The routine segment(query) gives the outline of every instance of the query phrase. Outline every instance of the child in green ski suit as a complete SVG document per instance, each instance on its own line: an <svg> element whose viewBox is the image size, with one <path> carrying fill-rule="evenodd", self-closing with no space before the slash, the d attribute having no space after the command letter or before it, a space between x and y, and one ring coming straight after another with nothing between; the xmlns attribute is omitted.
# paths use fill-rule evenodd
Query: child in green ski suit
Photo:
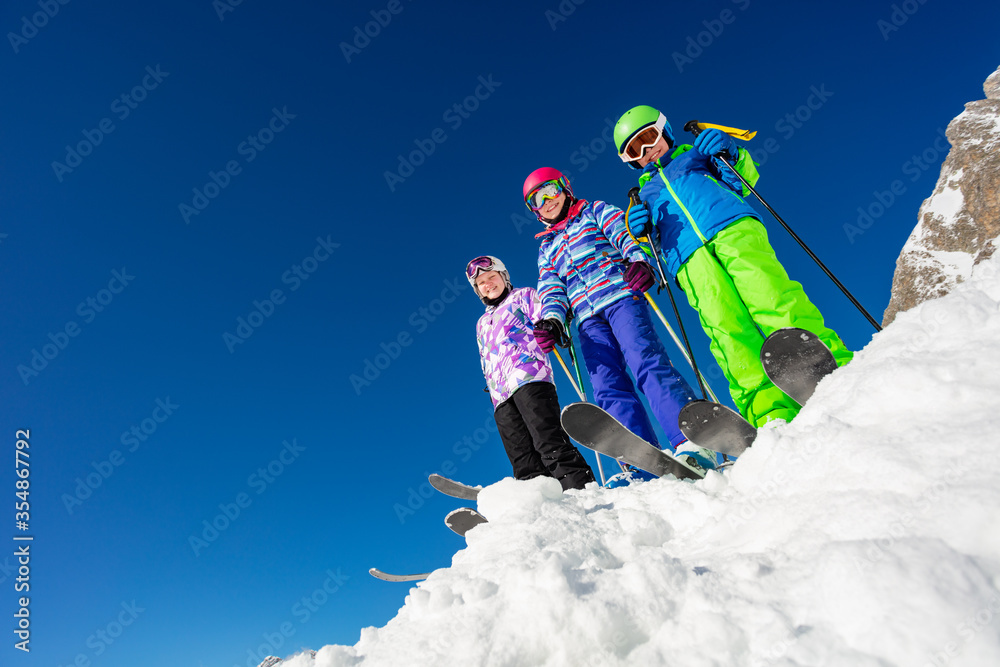
<svg viewBox="0 0 1000 667"><path fill-rule="evenodd" d="M757 212L744 199L744 184L715 156L722 155L753 185L759 177L749 153L724 132L713 128L700 133L693 145L674 146L673 134L665 116L653 107L638 106L623 114L615 128L614 137L620 158L634 168L644 170L639 180L643 203L629 208L629 229L637 236L647 235L651 223L657 226L666 271L675 278L693 307L711 341L711 350L729 382L731 395L740 413L756 427L776 418L790 421L801 407L768 380L758 357L765 338L779 328L796 327L813 332L829 347L839 366L849 362L853 355L835 332L825 326L820 311L811 303L799 283L791 280L776 257Z"/></svg>

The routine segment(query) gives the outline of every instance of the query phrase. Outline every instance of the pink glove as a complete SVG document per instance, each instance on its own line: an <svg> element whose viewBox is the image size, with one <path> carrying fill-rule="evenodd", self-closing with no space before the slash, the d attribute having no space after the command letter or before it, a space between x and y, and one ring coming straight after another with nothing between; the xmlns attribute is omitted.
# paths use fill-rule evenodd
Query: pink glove
<svg viewBox="0 0 1000 667"><path fill-rule="evenodd" d="M546 354L551 352L563 339L565 335L563 331L562 326L559 322L552 318L548 318L536 323L533 333L536 340L541 348Z"/></svg>
<svg viewBox="0 0 1000 667"><path fill-rule="evenodd" d="M656 282L653 268L648 263L641 261L631 263L624 276L630 290L644 293L650 289Z"/></svg>

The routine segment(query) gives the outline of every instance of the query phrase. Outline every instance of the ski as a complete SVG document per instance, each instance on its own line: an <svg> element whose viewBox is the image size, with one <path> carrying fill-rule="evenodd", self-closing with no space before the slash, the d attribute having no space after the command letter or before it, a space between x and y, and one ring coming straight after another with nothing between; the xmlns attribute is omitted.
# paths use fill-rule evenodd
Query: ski
<svg viewBox="0 0 1000 667"><path fill-rule="evenodd" d="M805 404L813 394L819 382L827 375L836 370L837 364L829 349L814 333L798 328L783 328L772 333L763 344L760 356L761 362L768 377L776 386L801 405Z"/></svg>
<svg viewBox="0 0 1000 667"><path fill-rule="evenodd" d="M579 443L595 451L658 476L673 475L679 479L700 479L704 477L704 471L691 467L647 442L631 432L611 415L598 406L587 403L573 403L562 409L561 422L564 430Z"/></svg>
<svg viewBox="0 0 1000 667"><path fill-rule="evenodd" d="M481 524L488 522L486 518L473 509L469 508L460 508L449 513L445 519L445 524L453 531L457 534L464 537L473 528Z"/></svg>
<svg viewBox="0 0 1000 667"><path fill-rule="evenodd" d="M751 446L757 435L757 429L734 410L721 404L705 400L694 400L685 405L681 410L678 419L679 426L683 434L692 442L700 447L735 457L740 456L747 448Z"/></svg>
<svg viewBox="0 0 1000 667"><path fill-rule="evenodd" d="M376 568L370 568L369 573L372 576L378 579L389 582L401 582L416 581L425 579L432 573L408 574L402 574L404 575L386 573Z"/></svg>
<svg viewBox="0 0 1000 667"><path fill-rule="evenodd" d="M473 487L447 478L435 473L430 475L428 479L432 487L446 495L464 500L475 501L482 487Z"/></svg>

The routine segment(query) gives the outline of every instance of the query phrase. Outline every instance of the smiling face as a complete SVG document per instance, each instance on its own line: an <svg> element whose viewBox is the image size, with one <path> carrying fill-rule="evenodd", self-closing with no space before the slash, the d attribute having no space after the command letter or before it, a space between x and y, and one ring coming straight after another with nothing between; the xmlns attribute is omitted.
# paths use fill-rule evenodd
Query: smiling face
<svg viewBox="0 0 1000 667"><path fill-rule="evenodd" d="M476 277L476 286L481 296L488 299L496 299L502 294L506 286L504 279L498 271L490 271L482 273Z"/></svg>
<svg viewBox="0 0 1000 667"><path fill-rule="evenodd" d="M644 167L651 163L658 160L669 152L670 148L662 133L659 139L653 146L646 149L643 155L637 160L638 164Z"/></svg>
<svg viewBox="0 0 1000 667"><path fill-rule="evenodd" d="M547 220L555 220L562 208L567 196L564 190L555 198L547 200L538 212L541 217Z"/></svg>

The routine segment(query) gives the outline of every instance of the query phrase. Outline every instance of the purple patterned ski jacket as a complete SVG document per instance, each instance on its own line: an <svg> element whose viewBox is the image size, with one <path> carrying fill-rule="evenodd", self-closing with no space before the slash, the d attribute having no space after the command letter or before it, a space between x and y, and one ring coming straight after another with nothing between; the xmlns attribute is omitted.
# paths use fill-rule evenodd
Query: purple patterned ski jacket
<svg viewBox="0 0 1000 667"><path fill-rule="evenodd" d="M553 382L554 378L551 363L536 341L533 332L533 324L541 317L541 303L534 288L524 287L512 290L504 301L496 307L487 307L485 313L477 322L477 338L483 372L495 407L507 400L515 391L525 384L542 381Z"/></svg>

